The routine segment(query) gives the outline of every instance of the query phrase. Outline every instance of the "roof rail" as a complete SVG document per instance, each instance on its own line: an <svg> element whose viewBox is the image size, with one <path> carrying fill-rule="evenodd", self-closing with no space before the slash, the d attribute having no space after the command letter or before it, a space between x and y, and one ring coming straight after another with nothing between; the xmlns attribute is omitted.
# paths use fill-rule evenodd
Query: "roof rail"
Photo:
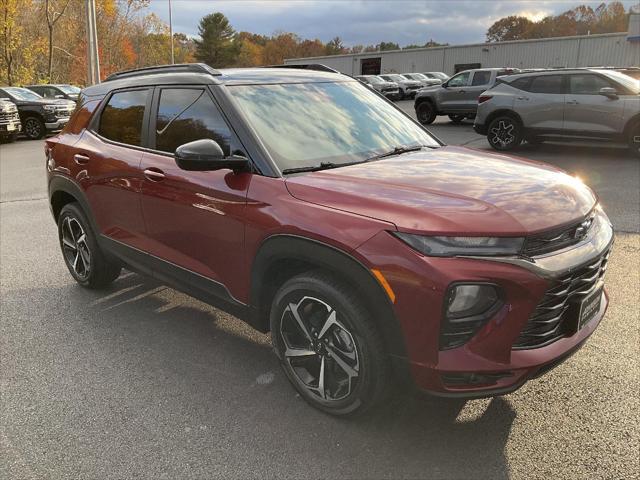
<svg viewBox="0 0 640 480"><path fill-rule="evenodd" d="M185 64L162 65L129 70L119 72L112 74L105 79L105 81L109 81L124 78L162 73L182 73L186 72L201 73L205 73L216 76L223 75L219 71L203 63L183 63Z"/></svg>
<svg viewBox="0 0 640 480"><path fill-rule="evenodd" d="M334 69L323 64L291 64L289 65L286 64L282 65L273 65L264 68L288 68L310 70L321 71L335 73L339 74L342 73Z"/></svg>

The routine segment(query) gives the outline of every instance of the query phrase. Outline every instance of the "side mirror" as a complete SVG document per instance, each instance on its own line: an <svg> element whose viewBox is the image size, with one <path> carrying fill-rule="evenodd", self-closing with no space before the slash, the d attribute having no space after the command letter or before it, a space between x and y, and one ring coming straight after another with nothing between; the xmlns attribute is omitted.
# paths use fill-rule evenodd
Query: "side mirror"
<svg viewBox="0 0 640 480"><path fill-rule="evenodd" d="M230 169L236 172L244 170L249 166L248 159L240 156L232 156L226 157L221 147L216 141L209 139L201 139L184 144L178 147L175 152L175 161L179 168L189 171L210 171L224 169Z"/></svg>
<svg viewBox="0 0 640 480"><path fill-rule="evenodd" d="M611 99L617 99L618 97L616 89L611 87L604 87L599 90L599 94L607 97Z"/></svg>
<svg viewBox="0 0 640 480"><path fill-rule="evenodd" d="M443 82L441 85L442 87L446 89L447 88L449 87L448 80L447 82Z"/></svg>

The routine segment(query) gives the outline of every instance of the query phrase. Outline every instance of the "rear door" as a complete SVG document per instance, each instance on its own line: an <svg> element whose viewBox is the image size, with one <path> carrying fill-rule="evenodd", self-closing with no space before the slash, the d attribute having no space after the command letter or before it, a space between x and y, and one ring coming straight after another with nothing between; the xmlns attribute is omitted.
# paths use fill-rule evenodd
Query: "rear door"
<svg viewBox="0 0 640 480"><path fill-rule="evenodd" d="M144 248L144 224L141 212L139 194L143 178L140 169L140 163L142 156L142 147L145 143L143 125L147 118L151 100L151 88L137 88L112 92L80 139L73 147L73 163L69 173L77 179L84 191L101 234L110 239L125 245L137 248Z"/></svg>
<svg viewBox="0 0 640 480"><path fill-rule="evenodd" d="M465 111L467 99L466 101L465 99L471 75L471 71L466 71L458 74L451 78L439 92L439 110L450 112Z"/></svg>
<svg viewBox="0 0 640 480"><path fill-rule="evenodd" d="M511 85L520 90L514 101L514 110L520 115L526 128L533 130L538 130L542 133L561 134L563 130L565 99L564 75L559 74L543 75L532 77L524 77L515 81Z"/></svg>
<svg viewBox="0 0 640 480"><path fill-rule="evenodd" d="M144 177L141 200L146 229L145 251L164 261L154 267L155 274L161 278L185 283L197 288L204 276L205 287L218 296L225 296L227 289L233 291L232 279L244 260L244 212L251 173L235 173L227 169L212 171L188 171L180 169L175 162L174 151L182 144L201 139L212 139L219 143L226 155L232 153L248 156L221 112L210 91L205 86L183 87L156 87L149 126L151 151L144 152L141 167Z"/></svg>
<svg viewBox="0 0 640 480"><path fill-rule="evenodd" d="M490 88L492 84L492 71L488 70L478 70L473 72L469 86L463 94L463 100L467 109L472 112L477 109L477 101L480 94Z"/></svg>
<svg viewBox="0 0 640 480"><path fill-rule="evenodd" d="M565 133L579 134L602 134L607 136L622 132L624 105L622 98L617 97L612 98L599 94L600 89L608 87L616 89L616 85L601 76L592 73L568 74L568 91L565 101L564 123Z"/></svg>

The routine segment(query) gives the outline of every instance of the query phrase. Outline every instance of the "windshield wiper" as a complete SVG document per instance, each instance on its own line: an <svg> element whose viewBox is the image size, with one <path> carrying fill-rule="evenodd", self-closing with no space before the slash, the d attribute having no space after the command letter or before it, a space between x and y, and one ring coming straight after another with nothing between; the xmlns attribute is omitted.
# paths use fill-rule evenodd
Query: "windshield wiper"
<svg viewBox="0 0 640 480"><path fill-rule="evenodd" d="M398 146L394 147L394 149L387 152L370 157L365 161L370 161L384 158L392 156L420 150L425 147L421 145L417 145L415 146Z"/></svg>

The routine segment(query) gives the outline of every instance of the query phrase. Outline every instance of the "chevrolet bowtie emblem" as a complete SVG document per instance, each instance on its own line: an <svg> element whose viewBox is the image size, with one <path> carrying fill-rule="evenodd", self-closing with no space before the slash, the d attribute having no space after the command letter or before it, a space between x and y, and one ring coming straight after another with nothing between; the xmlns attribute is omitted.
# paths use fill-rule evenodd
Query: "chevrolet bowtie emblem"
<svg viewBox="0 0 640 480"><path fill-rule="evenodd" d="M592 224L593 220L593 218L589 218L581 223L576 229L574 236L574 238L579 238L584 237L587 233Z"/></svg>

